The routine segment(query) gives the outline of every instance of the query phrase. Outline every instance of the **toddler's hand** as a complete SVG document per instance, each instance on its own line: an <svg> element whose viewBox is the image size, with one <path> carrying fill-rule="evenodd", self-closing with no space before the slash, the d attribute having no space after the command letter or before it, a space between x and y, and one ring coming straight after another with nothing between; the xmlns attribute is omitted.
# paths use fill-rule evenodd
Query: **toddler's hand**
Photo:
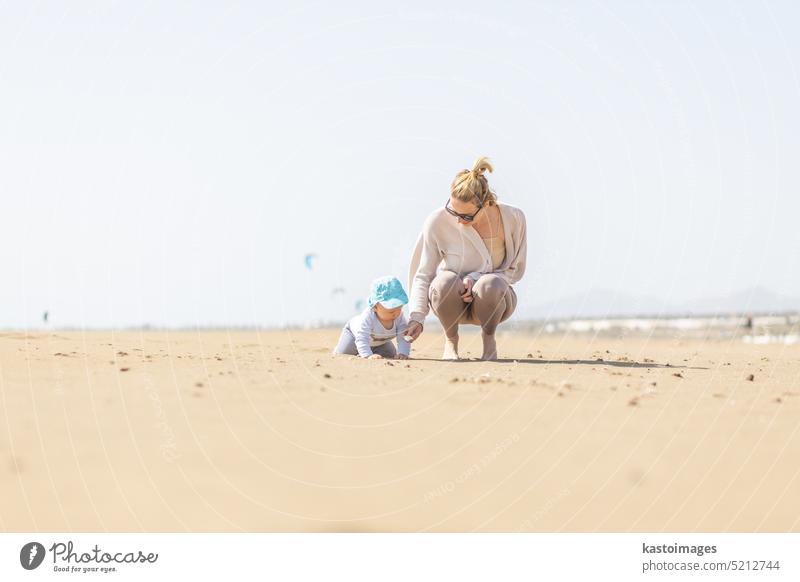
<svg viewBox="0 0 800 582"><path fill-rule="evenodd" d="M369 356L368 359L382 359L383 357L379 354L373 354Z"/></svg>

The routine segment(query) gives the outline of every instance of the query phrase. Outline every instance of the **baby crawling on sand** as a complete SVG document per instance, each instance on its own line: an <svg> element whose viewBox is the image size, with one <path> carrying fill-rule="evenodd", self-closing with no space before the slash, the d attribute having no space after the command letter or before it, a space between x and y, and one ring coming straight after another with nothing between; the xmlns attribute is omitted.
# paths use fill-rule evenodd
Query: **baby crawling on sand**
<svg viewBox="0 0 800 582"><path fill-rule="evenodd" d="M352 355L373 359L389 358L408 359L410 352L410 344L405 338L408 321L402 312L403 306L408 302L408 298L399 280L395 277L387 276L373 281L368 302L369 307L351 319L344 327L334 353ZM397 338L397 350L391 341Z"/></svg>

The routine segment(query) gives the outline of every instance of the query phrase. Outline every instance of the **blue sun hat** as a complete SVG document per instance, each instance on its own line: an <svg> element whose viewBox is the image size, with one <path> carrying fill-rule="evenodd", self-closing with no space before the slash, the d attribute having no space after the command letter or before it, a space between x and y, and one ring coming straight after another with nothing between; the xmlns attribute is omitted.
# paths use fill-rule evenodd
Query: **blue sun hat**
<svg viewBox="0 0 800 582"><path fill-rule="evenodd" d="M408 303L408 298L404 290L400 281L395 277L389 276L385 276L372 281L368 303L371 309L376 303L380 303L384 308L391 309L404 305Z"/></svg>

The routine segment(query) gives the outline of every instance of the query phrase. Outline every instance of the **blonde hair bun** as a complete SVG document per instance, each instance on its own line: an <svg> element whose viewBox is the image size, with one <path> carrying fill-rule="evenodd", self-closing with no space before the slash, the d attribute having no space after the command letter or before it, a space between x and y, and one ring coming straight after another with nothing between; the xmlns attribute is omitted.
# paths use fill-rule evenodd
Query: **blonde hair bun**
<svg viewBox="0 0 800 582"><path fill-rule="evenodd" d="M489 174L493 172L493 168L487 157L483 156L476 160L471 171L473 175L477 178L485 177L484 172L488 170Z"/></svg>
<svg viewBox="0 0 800 582"><path fill-rule="evenodd" d="M497 196L489 187L485 172L493 173L493 167L488 158L482 155L475 161L471 170L464 169L457 174L451 185L451 194L457 199L467 202L473 202L477 198L481 205L492 205L496 204Z"/></svg>

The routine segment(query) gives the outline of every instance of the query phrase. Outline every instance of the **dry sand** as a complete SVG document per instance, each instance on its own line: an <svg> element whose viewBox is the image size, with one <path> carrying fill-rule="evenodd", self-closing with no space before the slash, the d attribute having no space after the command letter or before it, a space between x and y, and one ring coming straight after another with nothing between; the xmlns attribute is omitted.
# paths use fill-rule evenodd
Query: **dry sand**
<svg viewBox="0 0 800 582"><path fill-rule="evenodd" d="M429 331L420 338L411 361L370 361L330 355L338 330L290 332L76 332L0 333L0 530L20 531L800 531L800 347L636 338L617 340L578 336L499 335L501 355L518 361L441 363L441 334ZM477 335L463 336L464 352L480 353Z"/></svg>

